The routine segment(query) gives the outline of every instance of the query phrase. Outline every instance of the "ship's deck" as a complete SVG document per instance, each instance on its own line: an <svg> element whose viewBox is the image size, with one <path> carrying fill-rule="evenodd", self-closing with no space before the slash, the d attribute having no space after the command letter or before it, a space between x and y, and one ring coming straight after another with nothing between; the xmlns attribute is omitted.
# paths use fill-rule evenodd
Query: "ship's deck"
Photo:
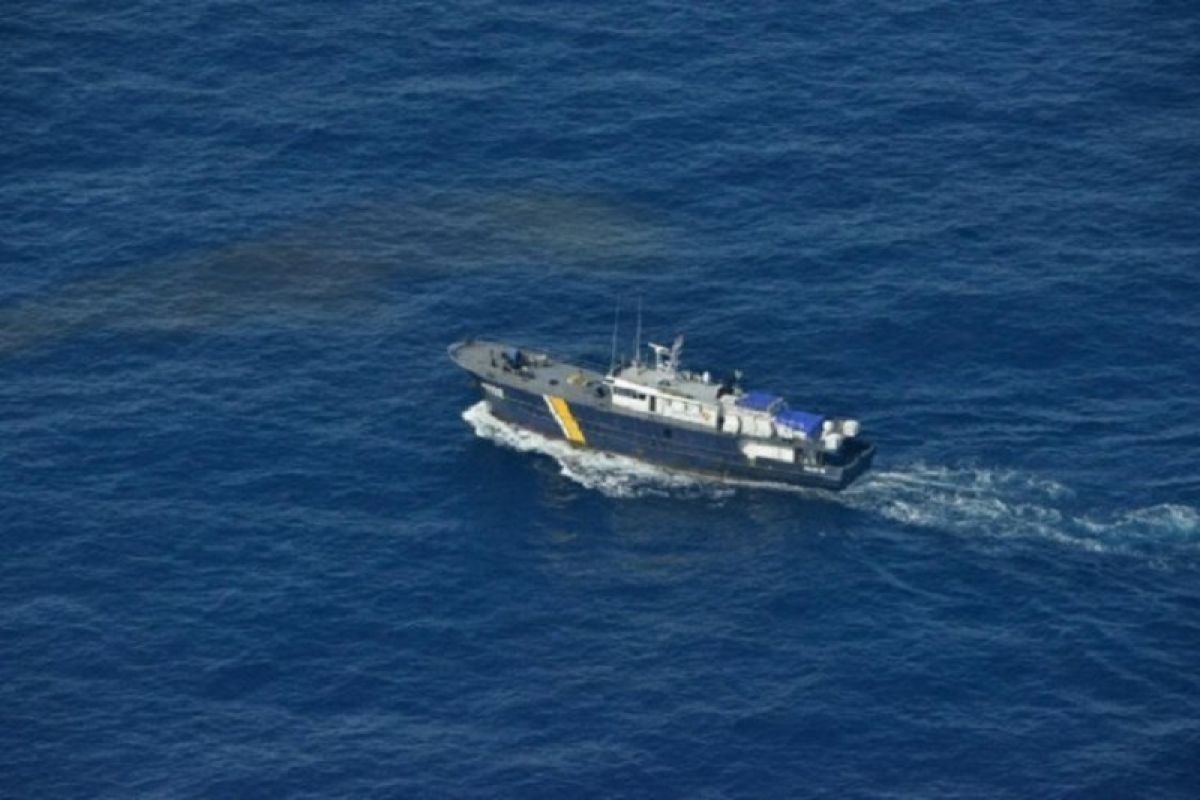
<svg viewBox="0 0 1200 800"><path fill-rule="evenodd" d="M449 353L452 359L462 367L481 378L493 381L499 385L510 385L532 393L556 395L566 399L601 406L612 405L602 372L562 361L542 351L519 349L522 355L520 366L513 366L504 356L514 350L513 346L491 341L466 341L451 346Z"/></svg>

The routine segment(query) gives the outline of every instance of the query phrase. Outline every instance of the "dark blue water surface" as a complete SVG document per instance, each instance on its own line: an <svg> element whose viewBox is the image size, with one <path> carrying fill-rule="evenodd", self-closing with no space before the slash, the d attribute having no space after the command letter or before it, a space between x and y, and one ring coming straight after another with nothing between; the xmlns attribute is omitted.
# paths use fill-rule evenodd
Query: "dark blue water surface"
<svg viewBox="0 0 1200 800"><path fill-rule="evenodd" d="M168 2L15 4L0 18L0 266L0 796L16 798L248 797L1198 797L1200 789L1200 8L1193 2L642 3ZM880 448L875 474L842 496L715 487L578 453L494 425L443 353L453 339L480 333L606 362L614 301L641 296L650 339L686 332L691 367L746 370L749 385L786 393L799 408L859 417Z"/></svg>

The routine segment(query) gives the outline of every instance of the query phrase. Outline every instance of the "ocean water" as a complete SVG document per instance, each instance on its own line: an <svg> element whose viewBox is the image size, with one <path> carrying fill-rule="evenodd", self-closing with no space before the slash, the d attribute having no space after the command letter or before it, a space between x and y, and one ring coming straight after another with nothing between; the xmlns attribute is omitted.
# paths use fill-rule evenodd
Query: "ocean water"
<svg viewBox="0 0 1200 800"><path fill-rule="evenodd" d="M671 3L136 2L16 4L2 15L0 223L0 796L13 798L544 797L1200 797L1200 10L1195 3ZM544 440L495 421L443 353L455 338L484 334L605 362L614 304L641 298L650 339L686 332L691 367L745 370L748 384L785 393L801 408L858 417L880 448L875 471L843 495L716 485Z"/></svg>

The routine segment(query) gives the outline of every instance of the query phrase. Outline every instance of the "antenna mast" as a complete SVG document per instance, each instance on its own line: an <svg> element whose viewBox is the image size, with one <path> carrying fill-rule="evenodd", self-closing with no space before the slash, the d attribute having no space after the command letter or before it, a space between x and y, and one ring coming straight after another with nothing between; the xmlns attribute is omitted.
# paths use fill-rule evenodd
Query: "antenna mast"
<svg viewBox="0 0 1200 800"><path fill-rule="evenodd" d="M611 342L609 373L612 373L616 363L616 354L618 334L619 318L619 310L620 306L619 301L615 304L614 315L614 323Z"/></svg>
<svg viewBox="0 0 1200 800"><path fill-rule="evenodd" d="M637 321L634 347L634 366L641 366L640 351L640 343L642 324L642 296L639 295L638 299L637 314Z"/></svg>

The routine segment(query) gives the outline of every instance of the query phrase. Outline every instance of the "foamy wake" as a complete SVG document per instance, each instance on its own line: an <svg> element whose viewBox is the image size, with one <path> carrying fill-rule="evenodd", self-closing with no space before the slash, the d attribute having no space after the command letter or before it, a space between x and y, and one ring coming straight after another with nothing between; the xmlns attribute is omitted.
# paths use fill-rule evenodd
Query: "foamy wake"
<svg viewBox="0 0 1200 800"><path fill-rule="evenodd" d="M511 425L495 417L483 400L463 412L462 417L474 430L477 435L503 446L523 452L535 452L552 457L559 463L561 474L585 487L612 497L624 498L653 495L668 496L697 496L717 498L730 496L733 490L727 486L695 476L668 470L626 457L592 450L577 449L564 441L548 438L540 434Z"/></svg>
<svg viewBox="0 0 1200 800"><path fill-rule="evenodd" d="M1200 549L1200 511L1187 505L1161 504L1113 514L1071 512L1073 491L1058 482L1013 471L948 467L914 464L900 470L874 472L840 497L850 505L875 512L901 522L970 533L983 531L997 535L1036 535L1095 551L1143 550L1164 545Z"/></svg>
<svg viewBox="0 0 1200 800"><path fill-rule="evenodd" d="M462 415L479 436L515 450L545 454L558 462L562 475L590 489L619 498L659 495L728 499L739 488L785 490L807 494L900 522L970 534L985 532L997 535L1035 535L1095 551L1142 550L1164 545L1200 550L1200 510L1186 505L1162 504L1109 515L1072 513L1068 509L1074 496L1071 489L1055 481L1010 470L944 467L918 463L894 470L873 472L846 491L836 495L783 485L748 482L723 482L660 468L626 457L575 448L564 442L514 427L494 417L484 401L469 407Z"/></svg>

